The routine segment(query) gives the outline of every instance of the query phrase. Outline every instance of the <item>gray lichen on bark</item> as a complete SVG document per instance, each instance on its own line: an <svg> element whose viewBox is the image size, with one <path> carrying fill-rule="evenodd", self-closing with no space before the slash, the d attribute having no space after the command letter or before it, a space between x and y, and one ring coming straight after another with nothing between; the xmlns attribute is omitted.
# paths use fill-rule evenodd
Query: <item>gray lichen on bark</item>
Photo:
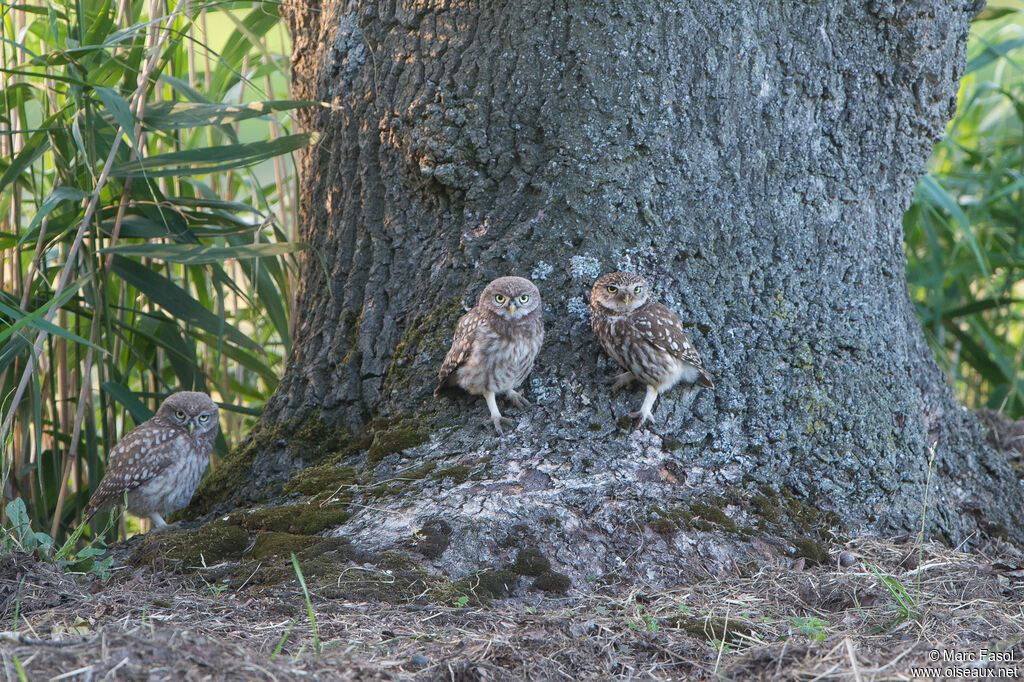
<svg viewBox="0 0 1024 682"><path fill-rule="evenodd" d="M1020 489L1005 463L986 446L976 423L956 404L925 343L907 294L900 218L935 140L954 111L970 8L949 2L610 2L422 3L382 1L290 4L296 97L331 102L302 119L323 137L301 162L303 235L318 256L305 259L293 356L263 423L290 423L310 412L355 434L375 417L411 419L430 442L363 464L382 482L432 462L464 475L409 481L399 495L373 500L336 532L374 549L414 546L414 532L431 518L451 525L451 541L433 565L457 577L514 559L516 547L539 547L558 569L577 580L601 574L629 574L668 582L690 558L731 561L758 546L750 537L825 537L825 526L847 533L919 530L934 446L925 529L951 542L987 528L1023 540ZM615 371L591 334L584 297L597 273L623 267L645 273L661 299L681 314L717 385L692 396L678 389L658 399L653 429L627 436L616 421L639 404L640 392L611 396L602 381ZM504 440L487 430L481 401L457 394L435 401L429 393L456 319L489 279L506 273L533 277L545 296L547 340L529 383L530 408ZM239 487L236 502L263 495L268 471L303 458L285 442L254 457L252 485Z"/></svg>

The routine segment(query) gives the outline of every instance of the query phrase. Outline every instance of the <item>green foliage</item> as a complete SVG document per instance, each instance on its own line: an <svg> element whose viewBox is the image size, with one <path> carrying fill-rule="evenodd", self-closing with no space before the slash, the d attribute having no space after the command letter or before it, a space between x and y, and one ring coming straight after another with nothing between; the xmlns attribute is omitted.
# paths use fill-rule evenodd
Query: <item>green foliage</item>
<svg viewBox="0 0 1024 682"><path fill-rule="evenodd" d="M864 563L868 570L891 597L893 609L896 613L896 618L893 624L897 624L909 620L921 621L922 617L918 602L906 589L896 577L882 573L871 564Z"/></svg>
<svg viewBox="0 0 1024 682"><path fill-rule="evenodd" d="M48 534L33 530L24 501L19 498L8 503L5 509L6 524L1 530L0 547L9 552L31 553L44 560L50 561L65 569L107 577L112 565L112 558L104 557L105 549L89 545L74 551L84 527L80 526L60 547L56 546L54 539Z"/></svg>
<svg viewBox="0 0 1024 682"><path fill-rule="evenodd" d="M794 617L789 618L791 625L796 628L804 635L814 642L824 642L827 636L826 629L828 624L824 621L816 617Z"/></svg>
<svg viewBox="0 0 1024 682"><path fill-rule="evenodd" d="M1024 70L1024 9L1003 7L988 10L976 19L969 44L967 69L961 84L959 110L931 159L929 173L917 184L913 203L904 218L910 290L929 341L965 401L973 407L1003 408L1009 417L1024 418L1024 343L1024 286L1018 281L1024 264Z"/></svg>
<svg viewBox="0 0 1024 682"><path fill-rule="evenodd" d="M17 535L18 541L39 547L43 537L64 539L102 476L105 455L123 434L150 415L164 396L178 389L210 392L222 408L222 434L243 434L274 388L291 341L287 311L294 284L295 191L289 153L311 142L309 134L287 135L291 111L308 103L287 101L287 45L275 2L194 3L91 0L55 0L40 4L1 5L0 77L0 345L0 437L5 497L20 498L25 516L14 528L50 528L49 535ZM221 436L216 451L223 454L233 443Z"/></svg>
<svg viewBox="0 0 1024 682"><path fill-rule="evenodd" d="M279 655L286 641L298 619L298 617L292 619L281 636L270 657L271 661L275 660Z"/></svg>
<svg viewBox="0 0 1024 682"><path fill-rule="evenodd" d="M295 554L291 553L291 560L295 573L301 587L307 609L307 614L310 622L314 643L314 652L318 657L321 652L321 646L315 613L304 577Z"/></svg>

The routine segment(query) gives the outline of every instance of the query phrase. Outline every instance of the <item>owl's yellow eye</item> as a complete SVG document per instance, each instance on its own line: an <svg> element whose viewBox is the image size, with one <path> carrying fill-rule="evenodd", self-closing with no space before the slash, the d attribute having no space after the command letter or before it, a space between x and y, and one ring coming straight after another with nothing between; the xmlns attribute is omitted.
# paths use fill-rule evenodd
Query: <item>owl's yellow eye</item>
<svg viewBox="0 0 1024 682"><path fill-rule="evenodd" d="M199 421L204 423L208 421L209 419L209 415L204 413L199 416Z"/></svg>
<svg viewBox="0 0 1024 682"><path fill-rule="evenodd" d="M642 286L636 286L633 293L638 295L640 294L642 290Z"/></svg>
<svg viewBox="0 0 1024 682"><path fill-rule="evenodd" d="M607 289L608 293L614 294L618 292L618 287L614 286L607 286Z"/></svg>
<svg viewBox="0 0 1024 682"><path fill-rule="evenodd" d="M524 294L519 297L519 302L522 304L526 304L529 300L529 295Z"/></svg>
<svg viewBox="0 0 1024 682"><path fill-rule="evenodd" d="M175 415L177 419L182 420L184 419L186 415L185 415L184 411L180 409L176 411Z"/></svg>
<svg viewBox="0 0 1024 682"><path fill-rule="evenodd" d="M497 294L494 296L494 300L497 304L502 305L507 301L507 297L501 294Z"/></svg>

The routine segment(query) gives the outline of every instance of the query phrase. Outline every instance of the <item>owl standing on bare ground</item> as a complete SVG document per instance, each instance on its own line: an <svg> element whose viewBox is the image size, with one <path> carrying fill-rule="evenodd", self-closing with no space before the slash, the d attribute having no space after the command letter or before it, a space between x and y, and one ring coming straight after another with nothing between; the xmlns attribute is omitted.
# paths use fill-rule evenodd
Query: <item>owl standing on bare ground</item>
<svg viewBox="0 0 1024 682"><path fill-rule="evenodd" d="M696 384L711 388L713 384L699 355L685 334L680 318L669 308L651 298L648 284L641 276L632 273L616 272L603 275L593 285L590 300L593 330L606 351L626 371L612 378L613 391L638 380L646 385L646 395L639 411L630 414L634 419L633 429L638 428L646 421L652 418L651 409L659 393L667 391L680 381L691 385Z"/></svg>
<svg viewBox="0 0 1024 682"><path fill-rule="evenodd" d="M459 319L451 346L439 371L439 380L434 395L447 386L457 385L473 395L483 395L489 408L491 420L498 432L502 433L501 420L509 421L499 413L495 395L501 392L518 407L524 408L531 404L515 390L529 374L542 343L544 334L539 290L531 281L518 277L501 277L490 282L480 295L477 305Z"/></svg>
<svg viewBox="0 0 1024 682"><path fill-rule="evenodd" d="M219 427L218 408L208 395L199 392L183 391L171 395L161 405L154 416L124 436L110 452L106 473L85 510L85 518L90 519L100 508L118 503L127 496L127 510L136 516L149 517L158 529L166 526L163 516L183 507L189 503L206 469Z"/></svg>

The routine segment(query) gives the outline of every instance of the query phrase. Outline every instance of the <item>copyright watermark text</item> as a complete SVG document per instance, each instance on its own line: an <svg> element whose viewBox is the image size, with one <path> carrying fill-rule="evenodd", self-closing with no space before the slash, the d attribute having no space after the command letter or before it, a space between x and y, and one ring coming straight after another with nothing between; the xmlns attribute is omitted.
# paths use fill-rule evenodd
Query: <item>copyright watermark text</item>
<svg viewBox="0 0 1024 682"><path fill-rule="evenodd" d="M938 648L926 651L926 658L934 667L923 667L911 668L910 673L912 677L930 679L1020 679L1024 677L1012 650L1003 651L985 648L977 650L963 650Z"/></svg>

